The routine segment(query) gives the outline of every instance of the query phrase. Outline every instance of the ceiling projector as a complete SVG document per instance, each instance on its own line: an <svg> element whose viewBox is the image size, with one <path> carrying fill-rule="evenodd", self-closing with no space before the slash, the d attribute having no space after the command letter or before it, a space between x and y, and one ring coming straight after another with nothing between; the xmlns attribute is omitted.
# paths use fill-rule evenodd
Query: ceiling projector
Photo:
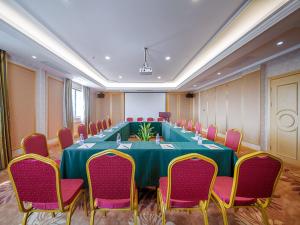
<svg viewBox="0 0 300 225"><path fill-rule="evenodd" d="M148 67L147 60L147 54L148 48L144 48L144 62L143 67L140 68L139 71L141 75L152 75L152 69L149 65Z"/></svg>

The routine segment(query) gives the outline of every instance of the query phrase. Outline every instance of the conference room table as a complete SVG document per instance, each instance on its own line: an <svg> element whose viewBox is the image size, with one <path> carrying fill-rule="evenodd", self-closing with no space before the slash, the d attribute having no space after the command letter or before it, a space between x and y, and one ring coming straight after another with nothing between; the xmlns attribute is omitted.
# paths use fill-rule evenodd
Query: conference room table
<svg viewBox="0 0 300 225"><path fill-rule="evenodd" d="M138 142L127 142L128 138L138 130L140 122L125 122L108 129L103 132L105 136L101 138L98 136L93 136L86 139L84 144L93 143L92 147L85 149L80 149L80 144L74 144L63 151L60 168L61 178L80 178L84 179L86 188L87 186L86 161L93 155L107 149L116 149L124 153L128 154L134 159L136 167L135 176L136 185L141 188L149 186L158 186L160 177L167 176L167 171L169 163L175 158L190 153L196 153L201 154L214 160L218 166L218 176L232 176L237 157L234 151L224 146L208 140L203 140L203 144L199 145L193 138L195 134L191 132L184 132L181 128L177 128L165 122L150 122L154 126L156 132L160 133L165 141L158 144L152 141L146 142L136 141ZM120 132L122 143L132 143L130 149L119 149L115 140L118 133ZM160 144L170 144L174 146L174 149L163 149ZM220 147L218 149L210 149L205 144L213 144Z"/></svg>

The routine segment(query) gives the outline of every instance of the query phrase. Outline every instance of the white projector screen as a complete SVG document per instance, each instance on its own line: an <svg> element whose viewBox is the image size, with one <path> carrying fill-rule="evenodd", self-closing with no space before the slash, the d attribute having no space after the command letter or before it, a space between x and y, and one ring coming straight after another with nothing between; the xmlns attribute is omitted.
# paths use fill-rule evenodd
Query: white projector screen
<svg viewBox="0 0 300 225"><path fill-rule="evenodd" d="M128 117L133 117L135 122L138 116L139 117L143 117L145 121L148 117L152 117L156 119L159 117L159 112L165 112L166 108L166 94L164 93L125 93L125 119Z"/></svg>

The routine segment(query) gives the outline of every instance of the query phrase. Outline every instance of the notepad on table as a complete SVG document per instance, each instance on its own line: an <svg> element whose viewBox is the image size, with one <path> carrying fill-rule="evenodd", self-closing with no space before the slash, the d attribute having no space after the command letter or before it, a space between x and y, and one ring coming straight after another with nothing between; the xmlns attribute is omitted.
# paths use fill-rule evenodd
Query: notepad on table
<svg viewBox="0 0 300 225"><path fill-rule="evenodd" d="M98 135L94 135L93 137L100 138L102 138L106 136L107 135L101 134L96 134Z"/></svg>
<svg viewBox="0 0 300 225"><path fill-rule="evenodd" d="M175 149L175 147L171 144L160 144L161 148L164 149Z"/></svg>
<svg viewBox="0 0 300 225"><path fill-rule="evenodd" d="M214 150L218 149L222 149L222 148L214 144L204 144L202 145L210 149Z"/></svg>
<svg viewBox="0 0 300 225"><path fill-rule="evenodd" d="M109 129L105 130L105 132L112 132L114 130L112 129Z"/></svg>
<svg viewBox="0 0 300 225"><path fill-rule="evenodd" d="M92 148L95 144L96 143L84 143L84 144L79 146L78 149L88 149Z"/></svg>
<svg viewBox="0 0 300 225"><path fill-rule="evenodd" d="M116 148L119 149L130 149L132 145L132 143L122 143Z"/></svg>

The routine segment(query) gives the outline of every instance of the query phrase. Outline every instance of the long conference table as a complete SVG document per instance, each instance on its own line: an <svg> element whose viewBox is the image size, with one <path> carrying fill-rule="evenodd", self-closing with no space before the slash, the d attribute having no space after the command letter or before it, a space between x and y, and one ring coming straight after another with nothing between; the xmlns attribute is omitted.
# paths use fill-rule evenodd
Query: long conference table
<svg viewBox="0 0 300 225"><path fill-rule="evenodd" d="M172 144L175 149L163 149L160 145L153 142L132 142L131 149L118 149L120 151L130 155L134 159L136 167L135 176L136 185L141 188L149 186L158 186L160 177L167 176L167 171L169 163L175 158L190 153L197 153L208 157L214 160L218 166L218 176L232 176L237 157L234 151L224 146L208 140L203 140L204 145L200 145L192 138L196 135L191 132L182 132L182 129L176 128L168 123L164 122L151 122L154 132L163 136L164 140L161 144ZM91 148L85 149L79 149L80 144L74 144L63 151L60 168L61 178L80 178L84 179L86 188L87 186L86 162L92 155L107 149L117 149L116 136L120 132L122 143L129 143L128 138L132 135L137 134L139 128L140 122L125 122L104 131L104 137L94 136L88 138L83 142L95 144ZM214 144L220 147L220 149L210 149L204 144Z"/></svg>

